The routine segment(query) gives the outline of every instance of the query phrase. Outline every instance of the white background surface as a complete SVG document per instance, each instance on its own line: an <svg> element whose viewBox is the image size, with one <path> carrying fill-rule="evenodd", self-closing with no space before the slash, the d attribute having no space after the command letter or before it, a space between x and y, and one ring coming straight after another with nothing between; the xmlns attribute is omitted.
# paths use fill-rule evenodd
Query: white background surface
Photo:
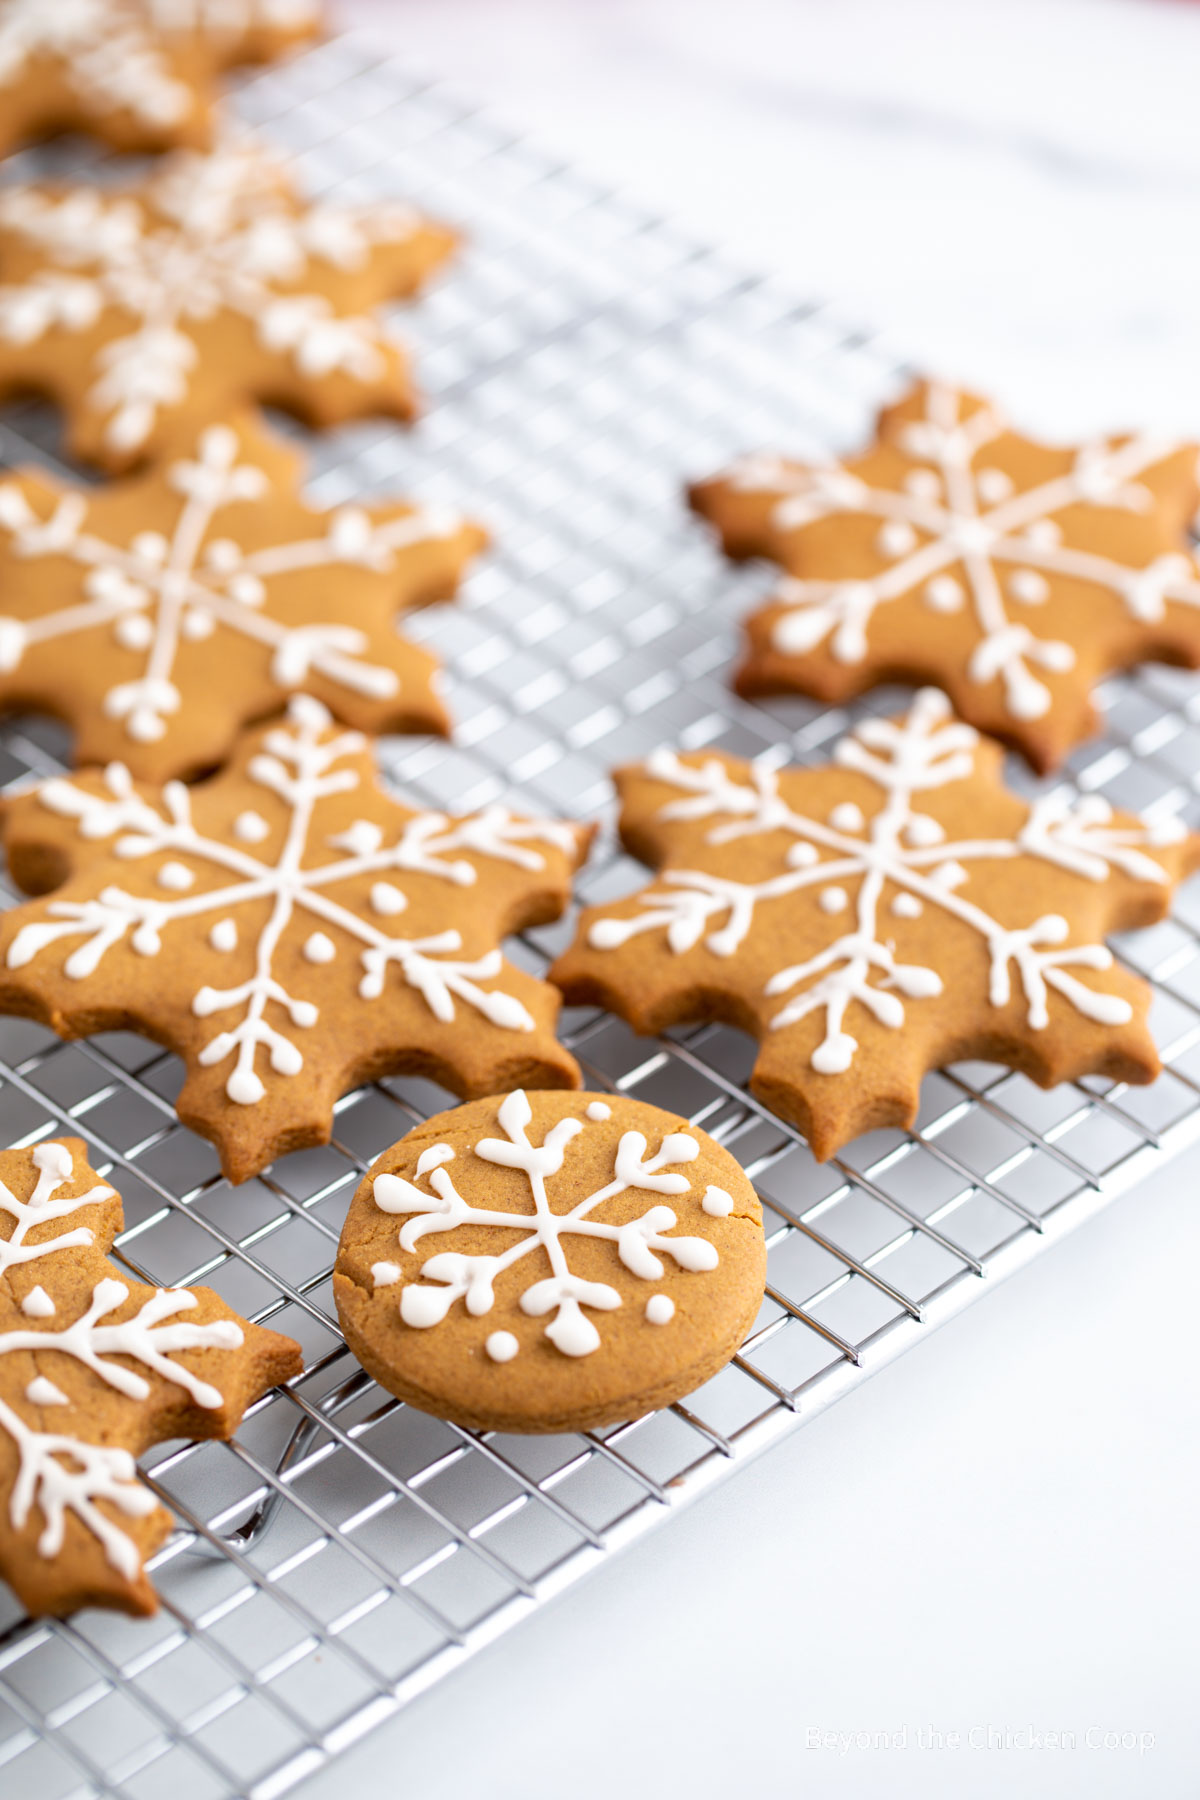
<svg viewBox="0 0 1200 1800"><path fill-rule="evenodd" d="M407 1794L425 1800L659 1795L994 1796L1191 1800L1200 1789L1197 1306L1199 1157L1163 1174L729 1484L510 1635L306 1786L305 1800ZM339 14L444 74L578 160L883 329L909 358L997 392L1022 420L1063 435L1137 422L1200 431L1200 7L1181 0L532 0L343 0ZM904 1748L808 1749L809 1731L906 1733ZM1076 1749L1026 1748L1030 1729L1076 1733ZM1088 1733L1140 1734L1141 1749L1088 1748ZM920 1747L929 1729L962 1733L963 1749ZM991 1726L1011 1747L971 1749L968 1737Z"/></svg>

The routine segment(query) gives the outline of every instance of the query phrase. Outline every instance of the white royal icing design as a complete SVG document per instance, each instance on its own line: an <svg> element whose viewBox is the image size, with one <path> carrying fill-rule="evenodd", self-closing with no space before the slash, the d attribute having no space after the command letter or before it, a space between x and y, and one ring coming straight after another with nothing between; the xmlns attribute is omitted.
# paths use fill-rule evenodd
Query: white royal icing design
<svg viewBox="0 0 1200 1800"><path fill-rule="evenodd" d="M562 1354L579 1357L593 1353L601 1344L599 1332L582 1307L611 1312L623 1304L617 1288L572 1275L564 1239L572 1235L611 1241L623 1266L642 1281L662 1278L664 1253L689 1272L712 1271L718 1264L718 1251L708 1239L692 1236L668 1237L679 1221L672 1208L659 1203L622 1226L591 1219L595 1209L633 1187L668 1196L689 1193L690 1179L677 1166L693 1162L701 1150L697 1139L685 1133L668 1133L653 1157L641 1132L623 1132L615 1154L613 1180L560 1214L552 1210L546 1182L561 1171L569 1142L588 1127L586 1120L566 1116L551 1127L540 1147L530 1143L527 1132L533 1113L525 1092L517 1089L501 1102L497 1120L506 1137L481 1139L471 1152L485 1162L521 1170L528 1179L535 1212L517 1213L476 1206L461 1198L446 1164L426 1165L431 1194L396 1174L380 1174L373 1183L374 1202L384 1212L409 1215L399 1232L400 1247L410 1255L424 1236L453 1231L463 1225L497 1227L520 1234L517 1244L495 1256L440 1252L422 1264L419 1280L403 1286L400 1302L401 1319L412 1328L430 1328L441 1322L459 1299L473 1317L483 1317L493 1308L495 1279L535 1251L543 1251L552 1273L524 1288L520 1309L531 1318L554 1314L544 1333ZM498 1332L484 1346L495 1361L516 1355L516 1340ZM499 1358L492 1344L505 1339Z"/></svg>
<svg viewBox="0 0 1200 1800"><path fill-rule="evenodd" d="M74 1360L108 1387L133 1400L146 1400L152 1391L145 1377L113 1358L125 1358L184 1389L198 1407L215 1410L224 1402L219 1390L170 1358L181 1351L211 1348L233 1350L243 1344L242 1328L229 1319L198 1326L178 1320L199 1303L190 1291L156 1289L133 1317L117 1324L104 1323L129 1297L128 1285L108 1276L95 1284L87 1309L67 1326L0 1332L0 1358L13 1353L55 1351ZM92 1444L66 1433L40 1431L0 1398L0 1426L14 1442L20 1461L8 1508L12 1527L21 1531L36 1505L45 1521L37 1546L42 1557L54 1557L62 1547L67 1513L71 1513L100 1540L109 1564L130 1580L140 1567L136 1544L95 1503L104 1499L126 1517L146 1516L157 1505L152 1494L137 1482L134 1460L128 1451ZM32 1197L23 1203L0 1182L0 1209L14 1220L10 1237L0 1241L0 1278L7 1270L94 1242L94 1231L82 1225L30 1244L29 1232L111 1198L114 1190L100 1183L81 1195L55 1198L74 1173L72 1156L63 1144L38 1145L30 1155L39 1175ZM34 1407L71 1405L71 1398L45 1376L27 1383L24 1398ZM20 1310L29 1318L57 1317L55 1304L40 1284L31 1290Z"/></svg>
<svg viewBox="0 0 1200 1800"><path fill-rule="evenodd" d="M1117 596L1133 619L1150 624L1162 620L1167 601L1200 607L1200 583L1193 560L1181 550L1139 569L1064 542L1062 527L1050 515L1085 506L1145 513L1153 500L1138 478L1182 446L1158 437L1140 436L1123 443L1090 443L1079 449L1073 469L1017 494L1002 470L976 467L976 457L1008 429L992 406L961 418L961 395L935 382L927 387L926 413L887 441L917 465L899 490L875 486L840 463L801 468L771 455L753 455L732 466L725 477L734 488L777 496L771 523L783 532L836 516L876 517L884 521L876 546L889 565L878 573L843 579L785 578L773 596L787 606L773 627L774 646L785 653L804 654L827 642L833 658L846 665L861 663L868 654L871 623L878 608L918 591L934 612L949 613L970 606L976 637L966 672L977 685L999 678L1010 717L1027 720L1045 716L1052 694L1033 670L1064 673L1076 665L1073 645L1040 635L1028 619L1014 618L1005 598L1036 607L1048 597L1047 576L1094 584Z"/></svg>
<svg viewBox="0 0 1200 1800"><path fill-rule="evenodd" d="M314 0L6 0L0 11L0 91L32 78L52 59L80 106L100 121L108 114L127 112L143 126L158 131L182 124L193 110L193 94L172 72L169 38L206 40L222 50L240 35L260 29L303 30L317 21Z"/></svg>
<svg viewBox="0 0 1200 1800"><path fill-rule="evenodd" d="M773 973L762 988L765 996L792 995L770 1020L771 1030L783 1030L814 1014L824 1015L824 1033L811 1058L812 1069L831 1076L849 1070L858 1046L844 1025L851 1006L860 1005L882 1026L897 1030L906 1020L905 1002L936 997L943 985L935 968L901 960L894 937L880 922L881 901L888 884L920 906L933 906L978 934L989 953L989 1002L998 1007L1010 1003L1015 970L1030 1029L1047 1027L1051 990L1090 1020L1117 1027L1133 1016L1127 1000L1081 983L1068 971L1073 967L1103 972L1113 957L1103 944L1069 944L1070 923L1056 912L1010 928L955 890L970 878L967 866L1023 856L1099 883L1115 868L1136 880L1163 884L1166 872L1146 850L1171 845L1186 835L1178 819L1115 828L1109 803L1095 794L1073 801L1061 793L1037 799L1015 836L948 843L938 822L918 809L914 797L972 777L979 734L950 716L949 702L937 689L919 692L905 721L866 720L835 747L834 761L877 785L883 804L854 831L793 812L779 792L777 768L762 761L750 764L743 780L714 758L696 768L669 751L655 752L644 765L648 776L680 790L659 816L667 820L714 819L705 841L715 847L758 834L785 832L793 841L777 874L754 884L699 870L667 869L660 878L665 885L640 897L641 912L631 918L602 918L591 923L587 942L598 950L616 949L641 933L664 930L669 951L681 956L700 944L721 960L735 957L754 926L758 909L810 888L843 894L846 883L857 882L852 923L813 957ZM910 907L891 906L891 918L912 917Z"/></svg>
<svg viewBox="0 0 1200 1800"><path fill-rule="evenodd" d="M0 617L0 674L18 670L30 647L110 626L120 647L145 657L140 673L113 686L103 697L104 710L136 743L161 740L181 705L175 666L187 658L188 645L220 630L247 641L270 652L269 678L286 694L316 677L372 700L388 700L400 689L395 670L364 660L369 640L362 630L337 618L338 602L332 600L330 621L290 626L274 612L287 607L290 576L355 569L387 574L395 565L397 551L456 535L462 520L448 507L419 508L386 522L375 522L361 508L346 506L300 527L299 534L246 551L230 535L222 515L229 506L270 497L267 473L242 456L237 433L227 425L213 425L199 433L193 456L169 463L165 478L180 500L169 536L143 528L126 544L107 540L89 525L89 500L84 493L65 492L48 518L38 516L17 481L0 484L0 529L23 564L46 558L65 559L78 569L80 597L25 618ZM261 822L247 814L244 829L249 842Z"/></svg>
<svg viewBox="0 0 1200 1800"><path fill-rule="evenodd" d="M314 813L321 799L358 790L361 775L345 765L367 742L358 732L331 733L330 714L310 696L294 696L286 723L270 731L248 770L249 779L285 803L289 825L273 861L261 860L237 844L201 833L192 822L192 792L179 782L166 783L157 806L140 797L123 765L111 765L104 775L109 797L97 796L62 778L43 783L38 796L51 811L77 820L80 836L113 839L114 857L134 862L171 853L205 876L210 885L172 900L111 886L86 902L50 901L47 917L21 927L7 951L7 967L21 968L58 940L80 938L63 966L67 978L84 982L114 945L127 940L137 955L156 957L172 924L217 913L218 922L246 907L257 922L264 899L272 902L267 920L241 932L250 968L245 979L227 987L201 986L191 1002L196 1017L236 1012L236 1023L212 1037L198 1055L204 1067L235 1057L224 1091L237 1104L255 1105L267 1091L254 1062L261 1046L275 1075L294 1076L304 1065L296 1035L314 1027L320 1015L313 1001L291 994L274 975L274 955L295 918L311 945L310 921L335 928L358 947L361 972L357 992L365 1001L380 998L391 965L442 1022L454 1020L458 1001L503 1030L533 1031L534 1021L522 1003L506 992L477 985L502 973L503 956L496 948L473 960L452 960L462 946L461 932L451 927L424 938L393 937L330 892L377 871L410 871L463 889L476 884L476 867L455 852L468 851L532 871L545 866L535 842L572 853L576 841L571 827L555 821L518 819L497 805L456 823L439 813L423 812L408 818L391 844L374 822L362 821L338 839L313 840ZM271 1002L286 1016L288 1029L270 1023L265 1013ZM224 934L214 948L224 958L232 952ZM331 862L328 849L345 849L348 836L354 847Z"/></svg>
<svg viewBox="0 0 1200 1800"><path fill-rule="evenodd" d="M16 185L0 193L0 226L45 259L26 279L0 285L0 340L20 347L40 341L50 329L84 333L110 316L117 331L95 350L86 400L104 416L103 440L112 451L132 454L147 443L162 409L185 403L193 381L206 379L191 327L228 312L254 329L259 345L308 380L338 374L365 385L384 377L389 336L373 315L342 313L325 294L298 289L308 272L364 268L375 245L407 241L421 224L413 209L399 202L340 208L325 203L293 209L280 165L246 140L227 139L210 153L176 151L138 194L79 187L63 192Z"/></svg>
<svg viewBox="0 0 1200 1800"><path fill-rule="evenodd" d="M714 1185L709 1185L701 1202L704 1211L713 1217L728 1217L734 1209L734 1202L728 1192Z"/></svg>

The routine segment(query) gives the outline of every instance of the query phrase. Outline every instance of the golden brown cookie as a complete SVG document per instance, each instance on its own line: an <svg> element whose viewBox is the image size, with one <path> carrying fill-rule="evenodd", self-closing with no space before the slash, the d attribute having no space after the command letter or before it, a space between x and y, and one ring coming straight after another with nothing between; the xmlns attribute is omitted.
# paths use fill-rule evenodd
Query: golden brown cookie
<svg viewBox="0 0 1200 1800"><path fill-rule="evenodd" d="M176 1105L181 1120L217 1145L229 1180L245 1181L279 1153L328 1141L335 1100L359 1081L397 1072L424 1074L466 1097L516 1080L577 1086L578 1066L553 1035L559 1004L554 988L505 962L498 945L505 935L559 916L592 833L586 826L518 817L497 805L460 820L402 805L378 787L371 748L360 734L337 729L319 701L296 695L283 722L245 734L228 769L194 788L136 786L122 765L48 782L8 803L5 819L10 868L26 891L56 890L50 899L16 906L0 920L0 1011L33 1016L68 1038L120 1027L142 1032L183 1057L188 1075Z"/></svg>
<svg viewBox="0 0 1200 1800"><path fill-rule="evenodd" d="M454 248L453 234L399 202L348 207L300 201L282 164L248 139L226 139L211 153L179 151L128 188L14 186L0 191L0 389L45 391L64 407L72 453L118 472L254 400L268 400L323 426L378 411L408 419L416 406L406 355L372 309L388 298L413 294Z"/></svg>
<svg viewBox="0 0 1200 1800"><path fill-rule="evenodd" d="M729 1152L684 1119L622 1096L514 1091L434 1116L383 1154L371 1168L354 1198L341 1237L333 1284L346 1342L376 1381L414 1406L469 1427L517 1432L582 1430L638 1416L693 1391L727 1362L744 1339L763 1299L766 1262L761 1210L752 1185Z"/></svg>
<svg viewBox="0 0 1200 1800"><path fill-rule="evenodd" d="M155 1612L158 1601L141 1565L173 1529L173 1518L137 1480L134 1458L152 1445L174 1438L230 1438L250 1402L303 1367L299 1347L289 1339L245 1321L208 1288L164 1290L133 1280L106 1255L122 1225L121 1200L90 1168L83 1142L70 1138L0 1152L0 1571L31 1614L62 1614L93 1604L140 1616Z"/></svg>
<svg viewBox="0 0 1200 1800"><path fill-rule="evenodd" d="M27 138L63 129L86 129L123 151L157 151L180 145L203 145L210 140L217 73L238 63L269 61L316 32L320 16L316 0L0 0L0 156Z"/></svg>
<svg viewBox="0 0 1200 1800"><path fill-rule="evenodd" d="M934 682L945 690L964 719L1019 749L1044 773L1097 726L1090 690L1105 672L1151 659L1200 666L1200 573L1186 533L1198 494L1196 447L1149 434L1091 442L1074 449L1049 448L1013 432L992 404L939 383L922 381L880 416L877 443L848 462L806 466L771 455L752 456L691 490L692 506L715 525L730 556L769 556L788 576L748 623L749 651L736 685L748 697L800 691L832 704L889 681Z"/></svg>
<svg viewBox="0 0 1200 1800"><path fill-rule="evenodd" d="M369 732L447 730L434 659L396 634L395 613L452 595L465 565L485 542L484 533L445 507L347 505L323 514L299 498L300 459L245 414L198 430L147 474L84 491L28 471L0 481L0 707L51 711L74 727L77 763L124 762L139 780L162 781L212 768L226 756L240 727L277 710L292 690L312 692L348 723Z"/></svg>
<svg viewBox="0 0 1200 1800"><path fill-rule="evenodd" d="M831 764L807 770L702 753L661 752L619 773L623 839L634 854L661 871L653 886L616 903L585 910L576 941L550 972L570 1002L606 1005L644 1033L687 1021L719 1018L756 1035L761 1046L750 1086L776 1112L800 1126L821 1161L864 1130L914 1121L923 1074L957 1059L980 1058L1011 1065L1045 1086L1091 1073L1146 1084L1160 1064L1146 1024L1146 985L1113 963L1104 936L1163 918L1175 882L1200 862L1200 843L1175 822L1115 813L1101 797L1050 794L1028 805L1002 785L1002 751L952 716L942 693L919 692L906 719L866 721L835 747Z"/></svg>

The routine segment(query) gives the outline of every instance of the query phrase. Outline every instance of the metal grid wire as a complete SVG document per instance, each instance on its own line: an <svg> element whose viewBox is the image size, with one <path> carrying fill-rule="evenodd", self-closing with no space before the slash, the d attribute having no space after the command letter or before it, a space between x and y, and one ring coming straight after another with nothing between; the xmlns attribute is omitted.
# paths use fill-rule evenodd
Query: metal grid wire
<svg viewBox="0 0 1200 1800"><path fill-rule="evenodd" d="M1092 1081L1043 1093L1018 1074L974 1064L928 1077L917 1130L874 1133L818 1168L799 1135L746 1094L749 1042L715 1026L640 1041L612 1017L578 1009L563 1024L591 1082L685 1113L731 1148L759 1186L770 1244L768 1301L740 1356L686 1404L603 1433L527 1440L469 1433L406 1409L362 1374L338 1334L328 1279L346 1205L370 1160L448 1097L421 1080L384 1080L342 1100L331 1146L293 1155L235 1191L221 1179L213 1150L174 1121L179 1065L143 1040L120 1034L68 1045L24 1020L0 1023L0 1143L77 1131L125 1199L120 1256L143 1280L210 1283L236 1308L302 1340L306 1374L253 1407L234 1445L168 1445L146 1459L150 1482L181 1524L150 1566L164 1606L151 1623L94 1613L38 1625L0 1609L0 1784L9 1800L116 1792L134 1799L280 1794L564 1586L862 1379L1200 1133L1200 901L1185 896L1174 919L1118 947L1157 987L1153 1021L1169 1070L1147 1091ZM679 483L758 443L805 454L854 443L901 373L880 346L533 148L446 89L343 38L244 84L238 111L300 160L314 189L360 199L405 191L467 230L459 267L403 324L419 344L430 412L414 433L377 423L309 442L320 502L399 491L458 501L484 518L498 545L457 605L420 615L409 626L449 661L456 741L389 740L385 769L423 802L465 811L505 794L525 807L610 818L609 767L665 742L752 754L782 742L815 758L852 716L793 701L758 709L728 692L737 621L767 577L727 567L679 505ZM1200 697L1187 679L1151 669L1106 687L1107 734L1076 755L1069 779L1124 806L1193 812L1200 759ZM67 745L54 726L18 720L0 735L0 782L60 769ZM54 420L32 406L6 415L4 458L53 457ZM608 836L580 885L588 901L628 891L643 878ZM571 932L569 922L519 942L516 958L539 972Z"/></svg>

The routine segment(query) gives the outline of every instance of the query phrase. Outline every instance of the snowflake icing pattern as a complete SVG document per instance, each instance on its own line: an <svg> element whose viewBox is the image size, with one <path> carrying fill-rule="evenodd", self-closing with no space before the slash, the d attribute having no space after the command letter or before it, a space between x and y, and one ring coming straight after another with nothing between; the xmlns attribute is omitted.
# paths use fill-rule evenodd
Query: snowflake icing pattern
<svg viewBox="0 0 1200 1800"><path fill-rule="evenodd" d="M269 56L316 29L318 11L312 0L0 0L0 92L4 93L0 153L31 133L58 126L70 112L123 148L159 149L202 134L211 74L238 61Z"/></svg>
<svg viewBox="0 0 1200 1800"><path fill-rule="evenodd" d="M805 466L769 454L752 455L693 491L693 503L721 529L731 552L764 552L789 571L761 615L751 621L751 654L738 683L749 694L795 687L838 701L898 668L918 666L947 687L964 717L1019 744L1039 767L1049 766L1088 728L1087 686L1104 668L1163 653L1200 662L1200 578L1185 535L1196 492L1196 448L1148 435L1085 444L1076 453L1048 450L1015 436L995 408L937 383L923 383L882 417L878 446L852 462ZM830 524L840 520L846 536L834 537Z"/></svg>
<svg viewBox="0 0 1200 1800"><path fill-rule="evenodd" d="M210 153L177 152L138 189L14 187L0 191L0 247L7 276L0 288L0 385L41 385L65 396L61 364L78 365L81 344L91 367L82 397L68 390L73 446L79 454L117 469L162 447L166 430L181 417L190 425L227 414L248 397L284 397L325 423L375 408L410 417L414 402L403 352L364 305L411 292L452 249L453 237L399 202L349 207L299 203L280 165L248 140L230 139Z"/></svg>
<svg viewBox="0 0 1200 1800"><path fill-rule="evenodd" d="M589 833L568 823L515 817L498 805L462 819L404 808L375 786L367 743L358 733L337 733L319 702L297 695L286 724L250 734L232 767L197 790L173 782L148 798L120 765L76 781L53 779L16 804L22 822L9 830L19 877L22 843L73 857L81 873L54 898L16 908L4 924L6 977L0 1000L69 1031L70 1014L95 1006L87 986L118 945L134 954L120 964L116 1010L170 1041L196 1071L224 1070L223 1095L210 1092L206 1105L180 1114L219 1144L227 1174L240 1181L264 1165L272 1155L271 1126L242 1125L239 1115L265 1101L279 1144L326 1141L331 1106L349 1071L374 1063L437 1069L442 1080L469 1094L493 1091L506 1066L533 1066L547 1085L574 1085L577 1066L552 1036L557 1002L548 986L504 963L498 936L561 911ZM337 1028L318 1030L324 1006L344 1013L348 992L360 1000L352 1043ZM168 938L174 943L150 990L137 959L158 956ZM288 1079L312 1067L303 1098L288 1092ZM217 968L229 960L241 965L233 982L217 983ZM349 948L357 962L348 985L338 966ZM140 865L146 870L136 892L119 879ZM422 924L401 935L387 921L405 916ZM47 814L74 825L68 837L47 827ZM61 974L48 971L45 954L57 946ZM256 804L233 812L248 783ZM277 971L280 961L297 970L289 986ZM420 1004L414 1009L397 1004L404 989ZM203 969L214 977L195 986L190 971ZM372 1007L394 979L387 1007ZM204 1021L228 1021L213 1033Z"/></svg>
<svg viewBox="0 0 1200 1800"><path fill-rule="evenodd" d="M975 936L987 955L985 1004L1001 1009L1019 1001L1024 1030L1044 1034L1056 1000L1084 1020L1113 1031L1135 1020L1130 998L1080 979L1075 971L1105 973L1114 961L1103 942L1078 942L1068 915L1079 906L1078 882L1103 886L1115 871L1137 885L1136 896L1112 894L1110 927L1142 922L1165 909L1170 880L1187 860L1181 823L1120 818L1099 795L1072 802L1059 793L1036 800L1012 835L951 837L917 798L978 781L979 737L954 717L940 691L923 690L904 721L867 720L835 747L835 766L869 780L883 802L869 817L856 799L842 798L822 817L809 816L784 795L777 766L655 753L628 778L625 819L642 833L656 820L666 836L661 883L613 911L599 908L584 919L580 941L551 972L570 1000L602 1000L648 1028L641 999L622 999L622 948L638 938L660 933L669 957L682 961L677 979L659 970L674 998L689 988L745 995L767 1044L805 1022L817 1022L816 1040L801 1061L821 1077L845 1077L858 1052L856 1017L901 1034L910 1004L938 1000L945 987L937 967L904 958L903 931L931 908ZM1009 924L988 910L988 869L1025 858L1063 908ZM810 952L771 971L756 994L742 986L746 954L765 941L787 948L789 938ZM739 845L773 837L785 837L777 871L754 883L734 878ZM779 1082L801 1101L808 1086L799 1064L773 1058ZM986 827L997 785L989 780L968 815ZM646 790L662 784L679 795L646 812ZM817 1120L813 1148L825 1156L838 1146ZM680 847L712 867L673 867ZM671 849L671 831L686 826L689 844ZM790 771L789 783L817 779L820 772ZM870 1106L857 1081L848 1099ZM705 1016L705 1009L690 1004L687 1016ZM692 826L711 819L698 840ZM644 960L637 981L650 984Z"/></svg>
<svg viewBox="0 0 1200 1800"><path fill-rule="evenodd" d="M448 594L483 535L445 507L367 509L348 505L322 516L297 497L295 465L290 453L245 419L201 430L193 451L131 484L86 493L50 485L33 473L0 485L0 698L50 706L81 729L80 763L124 759L139 778L161 780L218 763L241 724L272 710L292 690L315 685L349 722L365 729L446 729L430 658L394 634L396 608ZM217 666L209 640L224 633L243 641ZM338 577L336 608L311 579L320 570ZM128 534L129 515L156 523ZM78 653L64 680L64 648ZM251 534L246 548L234 533Z"/></svg>
<svg viewBox="0 0 1200 1800"><path fill-rule="evenodd" d="M608 1283L587 1280L572 1273L565 1239L573 1235L611 1242L622 1265L642 1281L653 1282L663 1277L662 1255L669 1255L682 1269L704 1273L718 1267L718 1251L706 1237L665 1235L679 1223L671 1207L658 1203L624 1225L608 1224L590 1215L630 1187L678 1197L690 1191L691 1183L678 1167L696 1160L700 1144L687 1133L667 1133L652 1157L642 1132L623 1132L615 1155L613 1180L561 1213L553 1211L546 1183L562 1170L569 1142L588 1127L586 1121L568 1116L551 1127L539 1147L527 1138L533 1110L521 1090L508 1094L498 1109L498 1121L506 1137L481 1139L472 1153L487 1163L521 1170L528 1180L535 1211L526 1214L472 1205L458 1193L450 1167L455 1152L448 1144L434 1144L421 1153L415 1175L428 1178L431 1194L398 1175L383 1173L373 1183L374 1204L387 1213L408 1215L398 1234L401 1249L410 1255L425 1236L484 1226L516 1232L518 1241L498 1255L470 1255L444 1249L423 1263L419 1281L406 1283L400 1294L400 1315L408 1326L427 1329L441 1323L459 1299L474 1318L492 1311L497 1278L536 1252L542 1252L552 1272L531 1282L520 1295L520 1308L530 1318L554 1314L544 1334L565 1356L581 1357L595 1352L602 1342L597 1327L582 1308L611 1312L623 1304L620 1293ZM486 1350L497 1361L511 1360L517 1342L509 1333L489 1337ZM395 1264L375 1265L376 1285L389 1285L396 1277Z"/></svg>
<svg viewBox="0 0 1200 1800"><path fill-rule="evenodd" d="M46 1429L45 1420L60 1409L86 1431L89 1395L103 1387L142 1406L152 1398L151 1375L181 1389L196 1407L215 1414L226 1406L222 1392L174 1359L179 1353L198 1349L241 1350L246 1342L243 1327L232 1314L198 1323L186 1318L200 1303L190 1290L140 1288L134 1315L113 1321L130 1299L131 1285L111 1274L93 1224L74 1220L116 1198L112 1187L97 1182L81 1193L63 1194L63 1187L77 1184L74 1157L66 1143L52 1142L6 1156L32 1164L37 1179L28 1200L22 1200L0 1179L0 1218L9 1230L0 1238L0 1296L25 1323L0 1331L0 1358L30 1352L40 1360L53 1351L87 1374L81 1386L69 1394L43 1372L32 1375L21 1398L36 1417L26 1417L15 1395L0 1400L0 1426L16 1447L17 1464L8 1499L8 1523L19 1534L36 1513L43 1523L35 1546L41 1559L53 1559L62 1552L68 1517L73 1517L96 1539L109 1566L127 1583L138 1580L142 1559L136 1542L112 1515L141 1520L160 1510L151 1492L138 1482L132 1450L119 1441L124 1428L102 1442L90 1442L75 1430ZM85 1309L68 1323L59 1324L61 1253L71 1250L69 1294L74 1295L79 1252L94 1251L96 1274ZM153 1425L142 1418L130 1430L129 1443L153 1439ZM7 1571L20 1589L22 1567ZM60 1380L63 1365L51 1364Z"/></svg>

